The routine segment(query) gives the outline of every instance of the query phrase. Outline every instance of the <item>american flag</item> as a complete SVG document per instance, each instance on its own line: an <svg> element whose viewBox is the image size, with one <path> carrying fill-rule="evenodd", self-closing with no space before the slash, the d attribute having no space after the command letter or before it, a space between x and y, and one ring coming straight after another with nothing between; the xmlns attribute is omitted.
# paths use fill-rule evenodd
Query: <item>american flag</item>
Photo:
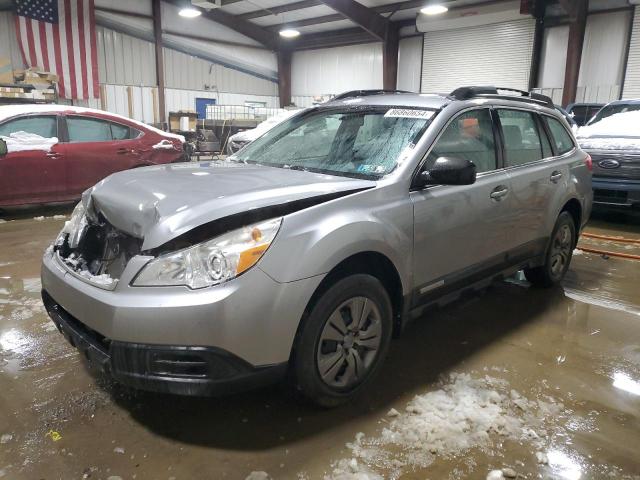
<svg viewBox="0 0 640 480"><path fill-rule="evenodd" d="M82 99L99 98L94 6L94 0L16 0L16 31L24 62L30 67L37 67L59 75L58 91L61 97L71 99Z"/></svg>

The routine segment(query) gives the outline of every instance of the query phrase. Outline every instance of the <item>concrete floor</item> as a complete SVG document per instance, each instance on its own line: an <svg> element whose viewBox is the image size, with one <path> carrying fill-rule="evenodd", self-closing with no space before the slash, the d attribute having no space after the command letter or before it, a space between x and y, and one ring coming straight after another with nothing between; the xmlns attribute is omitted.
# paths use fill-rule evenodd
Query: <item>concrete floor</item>
<svg viewBox="0 0 640 480"><path fill-rule="evenodd" d="M360 400L339 409L323 411L299 405L280 386L221 399L171 397L128 390L94 376L48 320L39 299L39 256L65 221L48 212L43 220L26 218L0 223L0 477L11 479L103 478L108 479L268 478L281 479L352 479L380 478L431 479L486 478L490 470L511 467L523 478L594 479L640 478L640 262L587 254L576 255L562 288L535 291L519 280L497 284L484 294L430 314L412 325L404 336L394 343L379 379ZM593 232L640 238L638 223L609 223L598 219L588 229ZM624 250L640 255L640 244ZM452 425L464 425L458 432L445 431ZM526 434L509 433L510 425ZM418 429L434 427L427 436Z"/></svg>

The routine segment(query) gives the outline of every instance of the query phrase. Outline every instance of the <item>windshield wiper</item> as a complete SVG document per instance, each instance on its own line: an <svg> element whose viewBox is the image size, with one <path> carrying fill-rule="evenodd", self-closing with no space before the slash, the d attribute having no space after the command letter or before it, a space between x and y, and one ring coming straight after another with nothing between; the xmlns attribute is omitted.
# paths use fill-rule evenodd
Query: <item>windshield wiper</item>
<svg viewBox="0 0 640 480"><path fill-rule="evenodd" d="M288 169L302 171L307 171L309 170L305 167L298 165L287 165L285 164L281 167Z"/></svg>

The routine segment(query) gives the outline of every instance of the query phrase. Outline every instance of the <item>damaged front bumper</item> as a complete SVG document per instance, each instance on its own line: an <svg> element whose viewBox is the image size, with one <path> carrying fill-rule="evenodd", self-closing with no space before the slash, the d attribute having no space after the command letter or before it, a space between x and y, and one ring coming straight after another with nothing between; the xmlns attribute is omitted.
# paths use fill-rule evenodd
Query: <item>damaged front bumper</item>
<svg viewBox="0 0 640 480"><path fill-rule="evenodd" d="M112 341L92 330L70 315L44 290L42 296L45 307L53 322L69 343L80 351L94 368L121 383L136 388L165 393L187 395L215 395L235 393L275 382L282 378L286 371L286 362L276 365L261 367L255 367L226 351L212 347L152 345L124 342Z"/></svg>
<svg viewBox="0 0 640 480"><path fill-rule="evenodd" d="M277 283L256 266L234 280L212 287L195 290L184 287L133 287L130 282L150 258L142 256L132 257L112 290L92 285L65 267L57 257L57 252L48 251L43 258L42 275L43 299L50 316L60 331L94 364L121 382L141 389L193 395L210 395L241 390L273 381L281 376L288 361L296 330L308 301L323 277L319 276L288 283Z"/></svg>

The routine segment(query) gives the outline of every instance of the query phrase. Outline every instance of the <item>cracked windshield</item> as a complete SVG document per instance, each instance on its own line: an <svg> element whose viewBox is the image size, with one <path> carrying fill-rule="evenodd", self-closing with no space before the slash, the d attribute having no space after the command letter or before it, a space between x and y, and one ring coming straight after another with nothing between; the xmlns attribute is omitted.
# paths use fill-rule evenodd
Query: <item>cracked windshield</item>
<svg viewBox="0 0 640 480"><path fill-rule="evenodd" d="M275 128L230 158L236 161L339 175L369 178L379 178L389 173L408 158L430 123L435 111L422 109L377 108L373 109L352 109L312 111L295 117Z"/></svg>

